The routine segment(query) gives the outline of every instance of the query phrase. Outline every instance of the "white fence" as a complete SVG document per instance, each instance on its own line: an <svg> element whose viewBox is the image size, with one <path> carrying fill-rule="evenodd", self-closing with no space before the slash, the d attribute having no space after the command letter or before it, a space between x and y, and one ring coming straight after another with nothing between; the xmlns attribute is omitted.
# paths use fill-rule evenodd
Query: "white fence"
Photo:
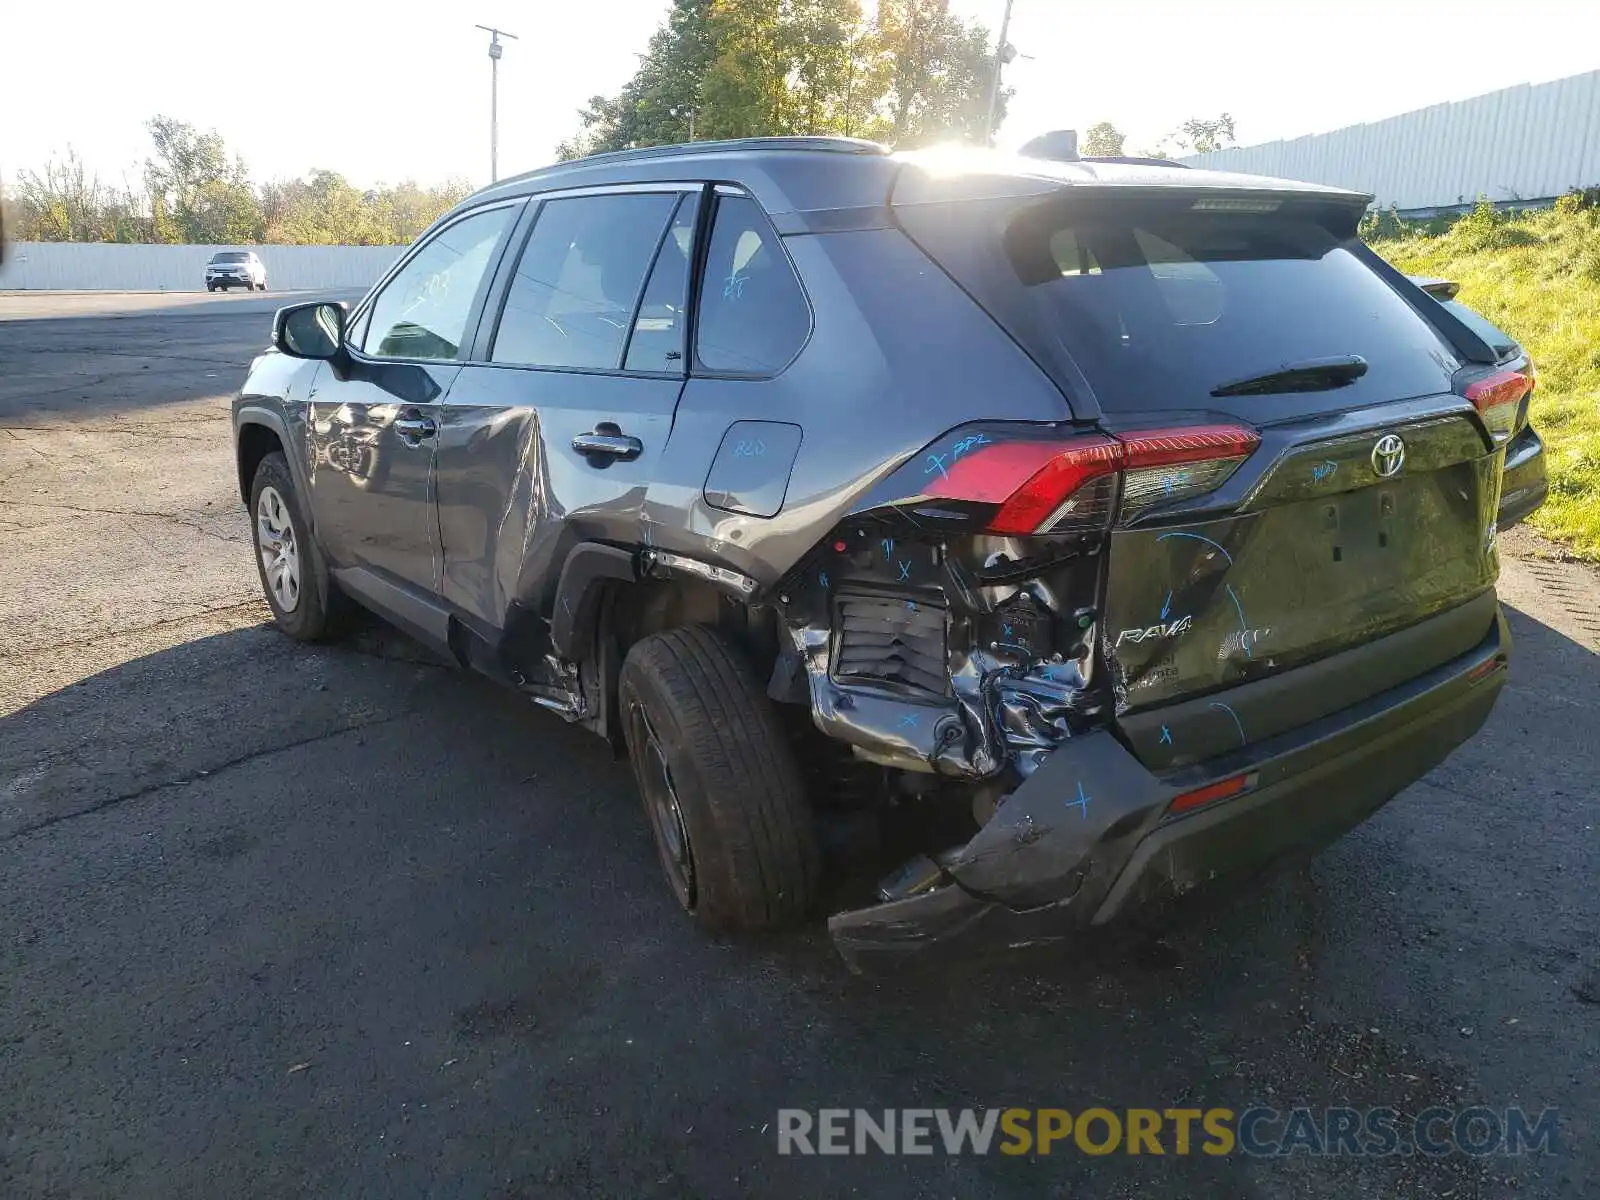
<svg viewBox="0 0 1600 1200"><path fill-rule="evenodd" d="M8 244L0 275L0 290L203 291L205 265L216 251L243 248L226 246L87 243L20 243ZM268 287L273 291L369 287L396 259L405 247L385 246L260 245L251 247L266 266Z"/></svg>
<svg viewBox="0 0 1600 1200"><path fill-rule="evenodd" d="M1481 194L1495 201L1542 200L1559 196L1571 188L1600 185L1600 70L1542 84L1520 86L1317 135L1217 151L1184 159L1192 165L1334 185L1374 194L1380 208L1394 205L1403 212L1471 204Z"/></svg>

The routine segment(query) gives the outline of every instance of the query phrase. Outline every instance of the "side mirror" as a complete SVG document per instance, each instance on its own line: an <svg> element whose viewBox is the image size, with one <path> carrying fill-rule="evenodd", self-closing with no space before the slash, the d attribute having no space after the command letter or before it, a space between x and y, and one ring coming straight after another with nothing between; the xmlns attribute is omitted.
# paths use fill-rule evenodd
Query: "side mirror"
<svg viewBox="0 0 1600 1200"><path fill-rule="evenodd" d="M342 305L328 302L312 302L281 308L275 315L271 337L272 345L285 354L303 359L332 360L340 357L344 351L345 311Z"/></svg>

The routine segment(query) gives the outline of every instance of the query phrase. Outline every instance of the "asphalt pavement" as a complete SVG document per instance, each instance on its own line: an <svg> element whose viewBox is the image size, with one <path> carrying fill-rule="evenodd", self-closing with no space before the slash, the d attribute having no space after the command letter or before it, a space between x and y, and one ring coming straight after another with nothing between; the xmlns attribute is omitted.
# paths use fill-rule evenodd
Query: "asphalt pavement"
<svg viewBox="0 0 1600 1200"><path fill-rule="evenodd" d="M267 626L231 460L227 405L283 296L51 296L0 295L0 1197L787 1197L1473 1197L1591 1195L1600 1171L1600 820L1600 586L1592 569L1539 558L1532 538L1507 536L1503 588L1516 641L1510 684L1486 730L1367 824L1313 861L1155 935L932 966L891 980L850 976L818 924L797 936L712 940L675 911L626 771L597 739L432 658L374 622L341 646L303 648ZM778 1108L1387 1106L1412 1117L1431 1106L1559 1109L1558 1154L1517 1157L1111 1155L780 1157Z"/></svg>

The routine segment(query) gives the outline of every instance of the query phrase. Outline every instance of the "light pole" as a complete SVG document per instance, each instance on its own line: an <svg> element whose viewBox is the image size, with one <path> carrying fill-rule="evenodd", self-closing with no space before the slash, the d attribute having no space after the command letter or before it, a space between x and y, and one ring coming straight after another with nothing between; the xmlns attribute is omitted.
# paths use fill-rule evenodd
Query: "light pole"
<svg viewBox="0 0 1600 1200"><path fill-rule="evenodd" d="M517 35L492 27L477 25L475 27L491 33L491 40L488 51L491 62L491 112L490 129L491 151L491 182L497 181L497 162L498 140L497 114L498 76L498 63L502 55L503 49L499 39L503 37L517 41Z"/></svg>
<svg viewBox="0 0 1600 1200"><path fill-rule="evenodd" d="M987 114L985 123L983 144L986 146L992 143L995 119L1001 86L1001 74L1004 66L1017 56L1015 48L1009 45L1007 38L1014 0L1007 0L995 54Z"/></svg>

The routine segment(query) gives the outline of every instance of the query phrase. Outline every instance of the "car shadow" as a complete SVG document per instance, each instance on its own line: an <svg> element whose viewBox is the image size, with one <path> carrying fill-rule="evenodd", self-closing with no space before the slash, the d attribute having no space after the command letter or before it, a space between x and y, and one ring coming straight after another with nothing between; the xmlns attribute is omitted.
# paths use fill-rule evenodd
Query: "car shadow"
<svg viewBox="0 0 1600 1200"><path fill-rule="evenodd" d="M127 1195L249 1186L247 1143L316 1167L327 1191L412 1190L438 1170L465 1194L823 1195L858 1186L875 1195L1035 1195L1047 1190L1159 1196L1375 1193L1402 1172L1412 1194L1492 1195L1477 1160L1143 1158L1060 1152L1054 1157L777 1159L770 1129L779 1107L1150 1107L1386 1105L1411 1113L1470 1094L1503 1104L1524 1072L1566 1073L1531 1043L1493 1072L1446 1052L1422 1032L1429 998L1382 995L1384 981L1442 971L1460 929L1491 906L1518 923L1491 871L1463 871L1459 846L1432 837L1447 795L1452 823L1489 820L1505 794L1471 785L1486 761L1520 767L1509 745L1575 703L1600 711L1600 659L1531 617L1515 611L1513 685L1486 730L1432 777L1321 857L1167 928L976 959L933 961L886 979L851 975L818 924L794 936L708 938L671 905L627 770L601 741L447 666L376 622L340 646L297 646L265 626L234 630L133 659L0 718L0 906L15 923L0 1005L13 1107L28 1112L40 1151L96 1177L86 1146L121 1154ZM384 1097L426 1106L428 1120L403 1127L409 1177L353 1148L343 1128L402 1133ZM1522 846L1519 871L1547 870L1566 849L1545 838ZM290 1089L345 1107L339 1122L307 1122ZM1464 890L1435 912L1416 881L1448 874ZM1544 728L1592 779L1597 750ZM143 1064L111 1103L102 1084L129 1060ZM1485 973L1526 969L1511 951L1481 960ZM1551 1093L1562 1105L1593 1101L1593 1082ZM1593 899L1567 897L1573 928L1593 918ZM1497 1179L1544 1169L1529 1160L1496 1166ZM1443 925L1437 940L1413 936L1421 920ZM222 1080L191 1064L227 1062ZM529 1143L530 1118L550 1133Z"/></svg>

